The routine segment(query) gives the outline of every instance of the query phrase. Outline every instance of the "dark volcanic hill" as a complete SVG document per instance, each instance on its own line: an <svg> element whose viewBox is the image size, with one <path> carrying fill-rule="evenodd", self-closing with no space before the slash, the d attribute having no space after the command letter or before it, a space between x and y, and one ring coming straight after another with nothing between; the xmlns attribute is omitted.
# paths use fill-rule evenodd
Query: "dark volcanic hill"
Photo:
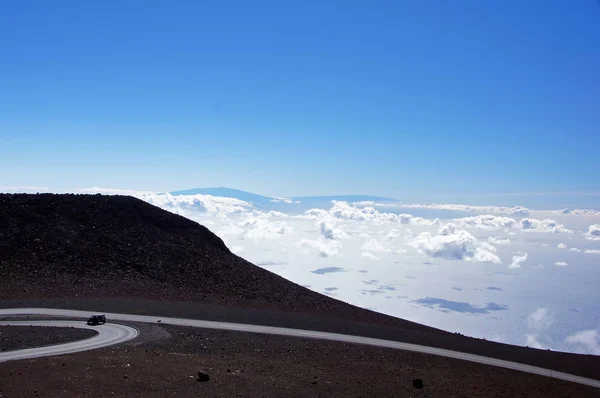
<svg viewBox="0 0 600 398"><path fill-rule="evenodd" d="M288 311L314 312L365 317L388 317L352 306L311 291L250 263L230 252L221 239L199 224L181 216L170 213L140 200L127 196L28 194L2 194L0 198L0 274L3 282L0 298L117 297L196 301Z"/></svg>

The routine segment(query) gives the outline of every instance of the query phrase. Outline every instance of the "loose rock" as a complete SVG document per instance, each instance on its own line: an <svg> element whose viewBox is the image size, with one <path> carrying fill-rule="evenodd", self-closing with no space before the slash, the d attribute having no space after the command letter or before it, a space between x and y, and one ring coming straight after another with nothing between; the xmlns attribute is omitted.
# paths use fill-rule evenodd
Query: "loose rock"
<svg viewBox="0 0 600 398"><path fill-rule="evenodd" d="M198 377L197 381L200 382L206 382L210 380L210 376L206 373L200 371L199 373L198 371Z"/></svg>

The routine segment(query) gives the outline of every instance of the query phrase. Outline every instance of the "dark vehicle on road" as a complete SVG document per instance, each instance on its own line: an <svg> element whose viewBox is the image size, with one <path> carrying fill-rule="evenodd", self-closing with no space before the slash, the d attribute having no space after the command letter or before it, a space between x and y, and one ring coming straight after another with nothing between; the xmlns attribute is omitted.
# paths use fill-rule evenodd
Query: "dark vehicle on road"
<svg viewBox="0 0 600 398"><path fill-rule="evenodd" d="M105 315L94 315L90 317L87 322L88 325L95 325L104 324L106 323L106 319Z"/></svg>

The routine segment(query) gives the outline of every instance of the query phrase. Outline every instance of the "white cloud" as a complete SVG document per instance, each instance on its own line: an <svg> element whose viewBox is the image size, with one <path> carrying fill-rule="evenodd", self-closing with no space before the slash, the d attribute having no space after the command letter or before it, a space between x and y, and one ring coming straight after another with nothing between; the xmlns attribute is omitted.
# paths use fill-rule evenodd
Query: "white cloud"
<svg viewBox="0 0 600 398"><path fill-rule="evenodd" d="M398 223L398 216L391 213L382 213L371 207L358 208L342 201L333 201L333 206L329 211L330 214L336 218L345 220L368 221L389 222Z"/></svg>
<svg viewBox="0 0 600 398"><path fill-rule="evenodd" d="M574 252L582 252L582 249L577 248L575 247L571 247L573 248L569 248L568 250Z"/></svg>
<svg viewBox="0 0 600 398"><path fill-rule="evenodd" d="M389 241L393 240L401 236L400 232L396 229L391 229L393 230L388 231L384 238L385 239Z"/></svg>
<svg viewBox="0 0 600 398"><path fill-rule="evenodd" d="M488 243L479 241L467 231L457 229L451 224L441 228L437 235L433 235L429 232L423 232L411 241L411 245L426 254L432 257L438 257L450 260L461 260L483 262L501 263L500 259L496 253L496 248Z"/></svg>
<svg viewBox="0 0 600 398"><path fill-rule="evenodd" d="M364 257L375 260L380 260L380 258L372 253L368 252L364 252L360 255L363 257Z"/></svg>
<svg viewBox="0 0 600 398"><path fill-rule="evenodd" d="M234 254L239 255L244 251L244 247L240 246L231 246L230 249Z"/></svg>
<svg viewBox="0 0 600 398"><path fill-rule="evenodd" d="M401 224L417 225L424 226L429 226L439 224L439 220L435 219L431 220L420 217L416 217L410 214L399 214L398 219Z"/></svg>
<svg viewBox="0 0 600 398"><path fill-rule="evenodd" d="M557 246L557 248L564 249L568 248L567 247L567 245L563 243L559 243Z"/></svg>
<svg viewBox="0 0 600 398"><path fill-rule="evenodd" d="M348 237L346 233L342 229L334 227L333 224L328 222L324 220L320 220L318 224L320 232L326 239L335 240L343 239Z"/></svg>
<svg viewBox="0 0 600 398"><path fill-rule="evenodd" d="M561 261L557 261L559 262L555 262L554 265L557 266L562 266L560 267L568 266L568 263Z"/></svg>
<svg viewBox="0 0 600 398"><path fill-rule="evenodd" d="M546 349L546 347L540 343L537 339L538 337L537 335L533 335L527 334L526 337L526 346L538 349Z"/></svg>
<svg viewBox="0 0 600 398"><path fill-rule="evenodd" d="M600 224L593 224L595 225L590 225L588 229L588 232L583 234L588 240L600 240Z"/></svg>
<svg viewBox="0 0 600 398"><path fill-rule="evenodd" d="M489 237L487 241L491 244L500 245L507 245L512 243L512 241L510 239L501 237Z"/></svg>
<svg viewBox="0 0 600 398"><path fill-rule="evenodd" d="M502 214L518 216L527 216L531 210L520 206L512 207L486 206L452 204L373 204L378 207L387 207L408 208L419 209L442 210L470 212L481 213Z"/></svg>
<svg viewBox="0 0 600 398"><path fill-rule="evenodd" d="M512 257L512 261L508 268L512 269L521 268L522 263L524 263L527 259L528 258L528 254L524 252L518 252Z"/></svg>
<svg viewBox="0 0 600 398"><path fill-rule="evenodd" d="M583 251L585 252L583 253L592 254L596 254L600 255L600 249L587 249Z"/></svg>
<svg viewBox="0 0 600 398"><path fill-rule="evenodd" d="M158 194L150 192L134 191L122 192L119 194L130 195L154 205L169 211L186 216L202 214L217 215L225 215L237 213L249 212L252 208L252 204L235 198L218 197L210 195L180 195L174 196L170 194ZM115 194L115 190L110 190L111 194ZM107 192L98 192L102 194Z"/></svg>
<svg viewBox="0 0 600 398"><path fill-rule="evenodd" d="M327 257L336 256L340 255L340 251L341 245L339 241L333 240L315 240L303 239L300 243L301 246L311 248L316 250L319 257Z"/></svg>
<svg viewBox="0 0 600 398"><path fill-rule="evenodd" d="M527 318L528 328L541 331L543 330L547 330L554 321L554 317L550 313L547 308L537 308L534 312L530 314Z"/></svg>
<svg viewBox="0 0 600 398"><path fill-rule="evenodd" d="M489 206L453 204L415 204L393 203L378 203L371 201L365 201L361 202L354 202L353 204L359 206L368 206L380 208L386 208L440 210L451 211L508 215L519 217L528 217L531 213L548 214L568 215L577 216L596 216L600 215L600 211L596 210L584 209L540 210L529 209L522 206L509 207L495 206Z"/></svg>
<svg viewBox="0 0 600 398"><path fill-rule="evenodd" d="M595 216L600 215L600 211L596 210L580 209L575 209L571 210L569 209L562 209L564 210L559 210L555 211L556 213L564 215L586 216L589 215Z"/></svg>
<svg viewBox="0 0 600 398"><path fill-rule="evenodd" d="M490 215L478 215L480 216L467 217L453 220L452 222L456 224L457 226L465 228L475 228L487 230L496 230L500 229L513 227L516 223L515 219L506 217Z"/></svg>
<svg viewBox="0 0 600 398"><path fill-rule="evenodd" d="M364 207L357 207L343 201L332 201L333 205L330 210L318 209L312 209L308 210L298 218L321 219L332 219L351 221L366 221L382 223L395 223L417 225L428 226L438 224L439 220L436 219L432 220L414 216L409 214L398 214L381 212L370 206Z"/></svg>
<svg viewBox="0 0 600 398"><path fill-rule="evenodd" d="M270 202L279 203L285 203L289 204L296 203L300 203L298 202L294 202L292 199L286 198L273 197L271 200L270 198Z"/></svg>
<svg viewBox="0 0 600 398"><path fill-rule="evenodd" d="M298 218L319 219L327 219L331 217L330 213L326 210L324 209L320 209L314 208L316 209L311 209L306 211L303 215L299 216L297 216Z"/></svg>
<svg viewBox="0 0 600 398"><path fill-rule="evenodd" d="M382 244L382 243L375 239L372 238L366 241L365 241L361 248L362 251L387 252L391 252L392 250Z"/></svg>
<svg viewBox="0 0 600 398"><path fill-rule="evenodd" d="M262 218L250 217L245 219L238 224L239 231L237 235L239 239L267 240L280 238L282 236L293 232L293 228L287 225L287 223L282 221L273 221Z"/></svg>
<svg viewBox="0 0 600 398"><path fill-rule="evenodd" d="M547 219L543 220L527 218L523 218L525 219L520 220L519 225L520 228L526 231L532 231L545 233L566 234L572 234L574 231L567 229L564 225L560 224L553 220Z"/></svg>
<svg viewBox="0 0 600 398"><path fill-rule="evenodd" d="M600 334L598 330L583 330L567 337L566 342L577 345L582 346L585 350L585 352L591 354L596 355L600 355Z"/></svg>
<svg viewBox="0 0 600 398"><path fill-rule="evenodd" d="M288 214L273 210L264 212L263 211L253 210L252 214L257 217L266 218L271 218L275 217L284 218L288 218L289 216Z"/></svg>

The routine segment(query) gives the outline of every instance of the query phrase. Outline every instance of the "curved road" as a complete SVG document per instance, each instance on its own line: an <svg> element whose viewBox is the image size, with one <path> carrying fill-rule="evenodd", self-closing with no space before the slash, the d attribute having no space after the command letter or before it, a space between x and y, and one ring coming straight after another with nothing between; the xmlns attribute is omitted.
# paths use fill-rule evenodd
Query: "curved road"
<svg viewBox="0 0 600 398"><path fill-rule="evenodd" d="M0 321L0 326L35 326L58 327L70 327L93 330L99 333L95 336L81 340L67 343L34 348L17 350L4 352L0 352L0 362L12 360L32 358L62 354L72 353L100 348L121 343L135 338L139 333L137 329L124 325L108 323L103 325L95 326L89 326L82 321L60 321L56 320L48 321L35 321L14 321L4 322Z"/></svg>
<svg viewBox="0 0 600 398"><path fill-rule="evenodd" d="M319 339L389 348L436 355L515 370L600 388L600 381L520 363L438 348L386 340L341 334L274 327L188 319L111 313L104 313L108 320L154 323L158 322L172 325L257 333L299 337ZM42 315L72 317L88 317L97 313L88 311L40 308L18 308L14 309L0 309L0 316L27 315ZM75 344L76 346L86 341L64 344L53 347L57 350L52 353L45 352L51 347L34 348L20 351L31 351L32 357L81 351L104 346L90 347L88 346L70 351L63 351L61 347ZM59 324L63 321L49 321L49 323ZM36 351L43 355L35 355ZM113 324L105 324L110 326L116 326ZM29 324L35 323L28 320ZM99 330L100 326L93 329ZM78 325L83 326L80 321Z"/></svg>

